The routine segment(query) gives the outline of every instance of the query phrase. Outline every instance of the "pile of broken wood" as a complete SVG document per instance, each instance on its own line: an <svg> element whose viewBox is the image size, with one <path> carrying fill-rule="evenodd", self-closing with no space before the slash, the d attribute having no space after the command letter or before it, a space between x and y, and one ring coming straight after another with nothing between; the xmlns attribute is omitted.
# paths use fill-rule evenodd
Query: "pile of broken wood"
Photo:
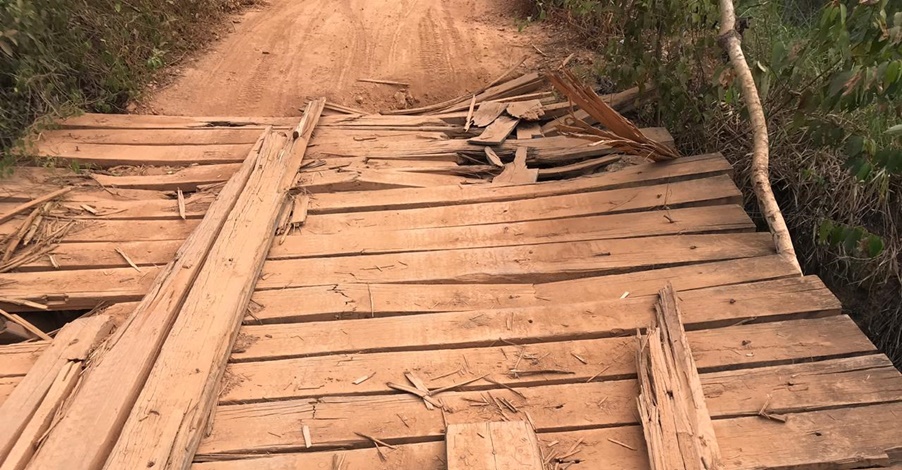
<svg viewBox="0 0 902 470"><path fill-rule="evenodd" d="M590 87L582 84L569 71L563 70L546 76L530 73L506 81L516 67L490 84L471 94L431 106L412 109L385 111L382 115L416 115L434 117L436 121L449 126L433 128L460 144L442 146L443 151L454 152L458 158L458 168L431 169L427 171L473 178L466 183L492 182L496 184L526 184L540 181L577 177L616 167L612 165L628 157L638 160L667 160L679 157L668 131L660 128L640 129L620 114L632 108L643 95L638 86L622 92L600 96ZM353 109L331 106L333 112L352 114ZM544 91L549 81L554 91ZM433 149L428 155L437 156Z"/></svg>

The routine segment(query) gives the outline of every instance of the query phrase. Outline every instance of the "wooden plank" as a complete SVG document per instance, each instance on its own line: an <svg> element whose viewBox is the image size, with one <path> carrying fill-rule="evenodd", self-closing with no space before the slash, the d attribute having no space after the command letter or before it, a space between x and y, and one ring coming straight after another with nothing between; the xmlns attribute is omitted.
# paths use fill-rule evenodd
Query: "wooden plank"
<svg viewBox="0 0 902 470"><path fill-rule="evenodd" d="M131 241L147 241L184 240L200 223L199 219L182 220L177 218L169 220L102 220L88 219L79 221L64 237L65 242L89 242L112 241L122 242Z"/></svg>
<svg viewBox="0 0 902 470"><path fill-rule="evenodd" d="M626 291L631 298L655 294L661 285L671 279L680 290L686 290L797 276L797 272L778 256L768 256L661 269L609 276L593 277L547 284L403 284L344 284L288 289L258 290L252 298L256 307L245 321L250 324L361 318L391 315L536 306L552 302L567 303L595 300L619 300ZM303 298L305 302L297 302L297 298Z"/></svg>
<svg viewBox="0 0 902 470"><path fill-rule="evenodd" d="M435 207L328 214L314 214L312 208L319 195L311 197L311 216L306 227L311 233L330 234L364 230L403 230L518 222L645 211L668 207L673 209L683 207L735 204L741 201L741 194L729 177L722 175L704 179L648 186L552 196L539 196L508 201L447 205ZM543 186L538 185L521 186L525 189ZM373 198L377 198L380 191L373 194Z"/></svg>
<svg viewBox="0 0 902 470"><path fill-rule="evenodd" d="M154 190L173 190L180 189L184 191L194 191L200 186L225 181L240 169L241 164L216 164L212 165L201 165L184 167L164 174L149 174L118 176L98 174L93 174L92 178L104 187L111 187Z"/></svg>
<svg viewBox="0 0 902 470"><path fill-rule="evenodd" d="M435 349L441 347L475 347L506 341L518 344L616 336L647 326L653 310L654 298L646 297L558 304L506 309L492 309L349 320L269 325L246 325L242 330L242 347L234 352L233 361L247 361L271 358L364 351L389 351ZM740 321L772 320L795 315L823 315L840 313L840 304L817 278L798 283L781 280L739 286L725 286L681 293L685 305L686 321L694 329L722 326ZM582 313L563 324L560 317L574 311ZM357 321L366 321L366 327L362 329ZM303 335L304 341L297 341L297 335ZM334 331L342 331L343 335L335 335Z"/></svg>
<svg viewBox="0 0 902 470"><path fill-rule="evenodd" d="M54 266L47 256L21 266L18 271L23 272L59 270L89 270L127 267L131 266L117 250L121 250L139 267L164 265L171 261L187 236L180 239L172 240L137 241L131 242L120 241L108 242L87 242L63 243L55 247L51 252L58 267Z"/></svg>
<svg viewBox="0 0 902 470"><path fill-rule="evenodd" d="M256 165L260 154L269 152L277 143L272 132L266 130L248 154L242 169L231 178L208 211L202 223L185 242L176 258L160 271L147 269L153 280L145 297L126 323L117 332L103 352L103 360L96 362L83 374L81 384L72 396L66 409L34 457L30 469L54 469L65 461L67 466L82 468L98 468L102 466L111 447L147 378L191 285L196 278L205 259ZM110 288L109 284L101 283L96 288ZM80 450L76 455L71 452L74 445Z"/></svg>
<svg viewBox="0 0 902 470"><path fill-rule="evenodd" d="M83 188L70 193L65 201L50 211L51 215L68 218L94 220L140 220L179 219L177 200L167 196L164 192L123 189L115 189ZM186 195L186 217L192 219L201 218L215 197L215 193L206 192ZM89 211L83 206L87 206L97 214Z"/></svg>
<svg viewBox="0 0 902 470"><path fill-rule="evenodd" d="M203 127L201 128L167 129L131 129L127 130L109 129L68 129L48 130L41 133L39 139L32 143L40 147L63 143L95 144L112 145L168 145L191 146L204 145L243 144L252 145L258 139L261 129L257 128L225 127Z"/></svg>
<svg viewBox="0 0 902 470"><path fill-rule="evenodd" d="M35 156L53 157L65 163L74 162L99 168L108 168L122 165L133 166L149 165L164 166L188 166L194 164L215 164L242 163L252 144L211 145L195 146L161 145L148 145L144 146L61 143L40 146L36 149Z"/></svg>
<svg viewBox="0 0 902 470"><path fill-rule="evenodd" d="M78 382L82 369L82 360L75 361L69 360L62 367L47 391L40 404L35 410L29 421L22 431L0 467L4 470L22 470L26 467L45 434L51 425L55 417Z"/></svg>
<svg viewBox="0 0 902 470"><path fill-rule="evenodd" d="M87 113L64 119L56 123L63 129L170 129L203 128L222 126L229 128L239 127L246 128L250 127L258 129L258 133L268 126L287 127L294 125L299 119L292 117L233 117L219 116L199 117L177 116L144 115L106 114Z"/></svg>
<svg viewBox="0 0 902 470"><path fill-rule="evenodd" d="M444 421L447 425L502 418L496 406L472 406L493 398L509 401L521 412L506 412L522 420L528 412L539 433L637 424L635 403L638 386L634 379L584 384L547 385L514 389L491 389L491 397L484 391L448 392L437 396L451 412L441 413L427 410L417 398L406 394L363 396L324 397L316 401L298 400L222 406L218 407L212 432L199 449L199 454L252 453L299 450L300 436L299 421L308 423L315 448L362 445L364 441L350 430L357 429L378 429L382 440L395 444L443 438ZM875 398L877 403L894 403L902 406L899 388L902 378L884 366L887 375L895 375L888 382L866 383L867 372L841 371L830 378L844 382L830 389L840 394L834 396L811 389L783 394L787 399L770 409L775 415L846 406L870 405L869 398ZM766 397L751 397L744 391L732 396L743 410L742 415L761 422L768 421L756 416ZM753 385L738 374L731 377L726 385L732 389ZM711 414L717 418L735 418L724 413L712 403ZM771 432L780 432L783 427L769 422ZM881 391L875 387L894 384L893 390ZM862 392L863 401L848 386ZM847 381L842 378L847 373L856 381ZM830 380L818 381L811 385L829 384ZM793 371L792 366L780 366ZM788 375L780 369L781 377ZM313 418L314 402L316 414Z"/></svg>
<svg viewBox="0 0 902 470"><path fill-rule="evenodd" d="M894 447L899 437L894 426L896 416L902 412L902 404L892 403L837 410L826 410L794 414L791 426L778 426L770 421L752 417L717 420L715 426L728 468L856 468L870 465L891 466L894 462L886 450ZM329 468L335 456L340 456L353 468L365 468L403 470L444 470L445 445L442 441L398 445L398 452L387 453L387 461L381 462L374 449L343 450L306 453L286 453L274 455L236 455L240 460L223 460L226 456L193 466L194 470L273 470L287 468ZM645 455L641 428L637 426L618 427L538 434L540 441L544 446L557 442L554 447L566 449L581 441L578 457L586 468L608 468L618 470L642 470L650 467ZM201 455L200 459L215 458Z"/></svg>
<svg viewBox="0 0 902 470"><path fill-rule="evenodd" d="M519 119L512 118L508 116L500 116L481 133L479 137L468 139L469 144L494 146L503 144L508 137L516 128L519 123Z"/></svg>
<svg viewBox="0 0 902 470"><path fill-rule="evenodd" d="M720 452L699 375L684 328L681 306L672 285L668 284L661 290L655 306L655 314L645 334L640 334L638 357L639 397L637 401L651 465L653 470L719 468L721 464Z"/></svg>
<svg viewBox="0 0 902 470"><path fill-rule="evenodd" d="M682 158L668 163L652 163L627 167L620 171L565 181L550 182L528 187L501 187L479 186L388 190L375 193L321 194L311 199L311 213L331 213L370 210L390 210L505 201L524 198L572 194L595 191L619 189L727 174L733 170L730 164L719 153Z"/></svg>
<svg viewBox="0 0 902 470"><path fill-rule="evenodd" d="M364 255L352 257L311 258L268 261L264 267L265 279L258 284L258 289L269 289L345 283L461 283L548 282L596 275L621 273L658 267L769 255L774 253L773 242L766 233L694 235L659 237L652 243L638 243L633 239L619 239L441 251L434 253L424 252Z"/></svg>
<svg viewBox="0 0 902 470"><path fill-rule="evenodd" d="M303 119L294 132L293 140L276 139L258 163L200 271L153 369L106 462L106 468L145 468L164 461L166 468L188 468L201 439L206 433L208 420L215 404L227 360L268 250L274 238L276 222L303 159L310 138L325 104L325 98L308 103ZM212 337L212 341L197 342L198 337Z"/></svg>
<svg viewBox="0 0 902 470"><path fill-rule="evenodd" d="M736 205L720 205L656 211L519 222L506 222L493 224L385 231L349 230L331 234L319 234L306 231L301 235L288 236L283 244L274 246L268 258L275 259L404 252L435 251L452 249L526 245L531 244L624 238L665 235L745 231L754 231L754 225L741 207Z"/></svg>
<svg viewBox="0 0 902 470"><path fill-rule="evenodd" d="M588 159L581 162L549 168L540 168L538 171L538 179L543 180L575 177L595 172L600 168L622 160L622 155L610 155L597 158Z"/></svg>
<svg viewBox="0 0 902 470"><path fill-rule="evenodd" d="M509 106L505 103L497 102L482 102L473 116L473 125L477 127L487 127L497 119L505 110Z"/></svg>
<svg viewBox="0 0 902 470"><path fill-rule="evenodd" d="M91 309L104 302L114 303L140 300L153 284L155 275L162 269L154 267L144 267L140 273L130 268L62 271L51 271L8 273L0 274L0 298L28 300L46 305L52 310ZM19 304L0 301L0 308L11 312L27 311L31 310Z"/></svg>
<svg viewBox="0 0 902 470"><path fill-rule="evenodd" d="M457 185L466 183L472 180L458 176L386 170L371 170L349 171L333 171L303 172L299 182L300 186L309 193L313 194L346 191L369 191L402 188L425 188L446 185Z"/></svg>
<svg viewBox="0 0 902 470"><path fill-rule="evenodd" d="M219 400L224 404L231 404L344 395L368 395L389 393L384 382L393 377L402 377L405 371L416 370L431 388L449 387L464 380L469 370L489 374L497 383L518 388L552 384L581 384L636 376L635 337L619 336L599 339L561 341L520 345L503 344L473 348L444 349L374 353L358 353L236 363L229 364L226 377L229 385ZM780 381L786 382L787 374L775 373L768 364L787 364L842 356L874 353L873 345L847 316L834 316L807 320L791 320L768 323L750 324L687 332L700 372L714 374L705 389L708 399L717 401L730 415L739 415L743 400L736 399L751 391L761 391L782 403L811 382L803 378L798 381L798 387L779 388ZM897 374L883 366L854 367L863 371L874 371L875 389L882 395L893 389L886 386L898 379ZM526 359L520 360L526 369L545 367L573 372L567 375L513 375L509 372L522 356L542 359L535 364ZM808 367L801 365L785 370L800 371L801 377L830 369L819 361ZM833 381L833 385L816 389L811 392L829 394L835 389L846 382L825 372L824 380ZM883 356L864 356L871 359L852 358L836 360L838 364L859 364L865 361L887 361ZM731 379L720 378L740 374L753 388L727 387ZM352 385L359 378L375 373L380 379ZM481 382L460 387L455 390L478 390L486 386ZM574 354L585 360L579 361Z"/></svg>
<svg viewBox="0 0 902 470"><path fill-rule="evenodd" d="M520 147L517 150L513 163L505 165L504 170L492 180L492 184L499 185L508 185L529 184L536 183L538 178L539 170L527 168L527 153L528 151L526 147Z"/></svg>
<svg viewBox="0 0 902 470"><path fill-rule="evenodd" d="M505 422L492 421L449 425L446 432L447 460L448 470L546 470L535 432L525 420Z"/></svg>
<svg viewBox="0 0 902 470"><path fill-rule="evenodd" d="M7 457L39 408L61 371L71 362L81 362L87 359L89 355L108 335L114 326L109 316L100 315L74 321L63 328L32 367L9 397L0 407L0 420L5 424L0 430L0 462ZM41 435L24 436L30 440ZM62 400L64 396L54 398Z"/></svg>

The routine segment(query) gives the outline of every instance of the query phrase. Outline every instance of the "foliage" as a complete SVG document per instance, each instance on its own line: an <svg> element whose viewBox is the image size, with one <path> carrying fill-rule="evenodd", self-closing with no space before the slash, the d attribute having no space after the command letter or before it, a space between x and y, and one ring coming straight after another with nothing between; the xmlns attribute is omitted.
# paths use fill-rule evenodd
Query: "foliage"
<svg viewBox="0 0 902 470"><path fill-rule="evenodd" d="M0 153L0 173L14 162L9 151L23 130L39 117L79 109L101 112L120 111L129 100L137 96L152 72L175 60L207 38L214 19L224 11L240 6L243 0L79 0L0 0Z"/></svg>
<svg viewBox="0 0 902 470"><path fill-rule="evenodd" d="M902 39L902 2L885 0L781 0L776 2L736 1L744 49L765 107L771 138L772 179L805 268L818 272L854 308L874 339L902 364L902 257ZM552 14L564 18L580 30L605 58L596 73L615 80L623 88L637 83L654 87L659 99L640 111L640 119L668 127L686 152L722 151L736 166L742 183L748 185L749 126L730 64L718 44L719 8L716 0L536 0L540 16Z"/></svg>

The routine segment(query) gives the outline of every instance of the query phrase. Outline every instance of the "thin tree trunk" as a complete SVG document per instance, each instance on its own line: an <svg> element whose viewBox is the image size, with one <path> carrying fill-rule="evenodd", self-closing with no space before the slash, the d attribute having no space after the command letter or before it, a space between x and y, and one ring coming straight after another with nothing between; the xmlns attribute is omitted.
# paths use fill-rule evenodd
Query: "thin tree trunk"
<svg viewBox="0 0 902 470"><path fill-rule="evenodd" d="M738 79L744 100L748 109L753 130L752 179L754 191L761 210L765 217L775 242L778 253L784 256L801 274L801 270L788 229L781 211L775 199L769 179L769 143L767 125L760 99L750 70L741 47L741 38L735 29L735 12L732 0L720 0L721 27L718 42L727 52Z"/></svg>

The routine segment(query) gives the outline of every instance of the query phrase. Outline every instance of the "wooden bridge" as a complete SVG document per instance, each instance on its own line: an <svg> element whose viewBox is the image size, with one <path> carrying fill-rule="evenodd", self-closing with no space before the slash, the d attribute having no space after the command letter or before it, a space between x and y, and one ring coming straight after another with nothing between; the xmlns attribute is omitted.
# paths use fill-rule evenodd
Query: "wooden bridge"
<svg viewBox="0 0 902 470"><path fill-rule="evenodd" d="M672 282L725 468L858 468L888 466L899 460L902 376L857 327L817 276L800 276L746 214L728 162L719 154L690 156L663 163L638 162L594 141L558 134L555 120L569 113L569 105L526 88L522 79L478 100L540 100L544 114L537 122L515 121L487 155L480 138L498 138L471 124L469 104L431 114L399 116L327 114L312 104L304 118L211 118L83 115L63 122L36 141L35 153L95 169L89 177L45 168L24 168L0 190L0 214L14 213L0 228L12 247L0 275L0 308L34 328L55 311L99 309L61 329L53 341L37 340L0 347L0 468L192 468L196 470L288 469L649 468L649 458L637 409L637 334L652 323L660 289ZM645 137L668 144L664 129L642 129ZM29 336L22 324L9 320L7 334Z"/></svg>

